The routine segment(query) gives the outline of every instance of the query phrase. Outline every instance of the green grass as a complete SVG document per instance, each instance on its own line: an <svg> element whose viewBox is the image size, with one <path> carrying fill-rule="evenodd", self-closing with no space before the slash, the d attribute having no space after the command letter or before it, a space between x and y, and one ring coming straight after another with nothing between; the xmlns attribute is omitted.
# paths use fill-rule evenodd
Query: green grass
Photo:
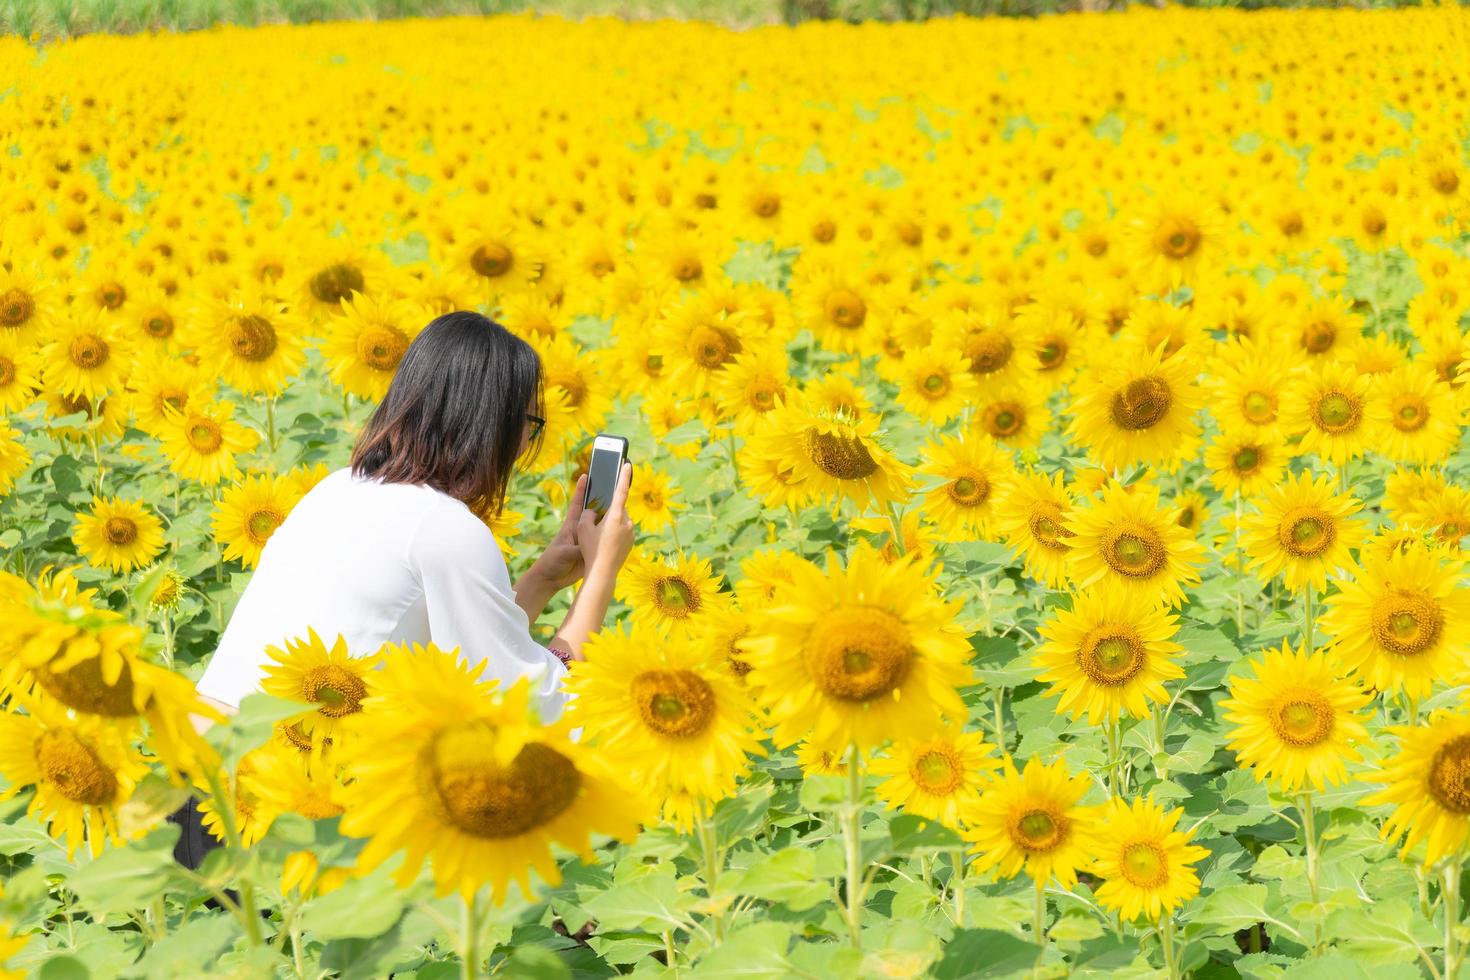
<svg viewBox="0 0 1470 980"><path fill-rule="evenodd" d="M151 30L197 30L217 24L305 23L339 19L378 20L455 15L489 15L532 10L575 18L609 14L633 21L666 18L710 21L735 28L818 19L871 20L917 20L955 15L1031 16L1079 9L1085 3L1090 9L1125 6L1130 0L633 0L627 3L616 0L0 0L0 33L47 40L94 32L127 33ZM1418 0L1185 0L1185 6L1418 6Z"/></svg>

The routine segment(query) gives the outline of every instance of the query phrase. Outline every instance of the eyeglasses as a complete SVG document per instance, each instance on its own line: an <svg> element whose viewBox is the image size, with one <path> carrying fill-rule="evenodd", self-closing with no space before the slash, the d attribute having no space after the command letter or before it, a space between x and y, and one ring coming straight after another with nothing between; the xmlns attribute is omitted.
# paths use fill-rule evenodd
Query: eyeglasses
<svg viewBox="0 0 1470 980"><path fill-rule="evenodd" d="M530 413L526 413L526 418L531 425L530 437L534 439L544 427L546 423L545 419L537 415Z"/></svg>

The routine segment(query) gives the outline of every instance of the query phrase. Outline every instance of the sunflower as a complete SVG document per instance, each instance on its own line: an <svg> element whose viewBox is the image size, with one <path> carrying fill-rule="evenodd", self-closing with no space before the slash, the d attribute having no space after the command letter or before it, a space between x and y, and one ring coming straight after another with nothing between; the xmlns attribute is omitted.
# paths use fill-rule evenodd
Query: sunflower
<svg viewBox="0 0 1470 980"><path fill-rule="evenodd" d="M858 418L844 411L830 412L792 401L773 414L771 431L762 440L764 455L790 471L792 480L804 492L837 508L842 500L849 500L861 509L882 512L891 504L903 501L909 493L909 477L907 467L878 442L878 419L870 414Z"/></svg>
<svg viewBox="0 0 1470 980"><path fill-rule="evenodd" d="M31 713L0 712L0 772L7 786L0 793L0 801L9 800L28 787L35 787L27 812L46 825L52 837L64 837L69 861L84 842L93 858L101 854L105 843L121 844L118 810L131 796L138 781L149 771L146 763L131 744L134 732L130 726L89 719L69 719L64 712L31 705Z"/></svg>
<svg viewBox="0 0 1470 980"><path fill-rule="evenodd" d="M22 341L17 337L0 331L0 414L17 413L35 401L37 391L42 385L43 359L40 349Z"/></svg>
<svg viewBox="0 0 1470 980"><path fill-rule="evenodd" d="M368 695L367 676L381 660L380 654L355 655L349 651L345 639L340 634L329 649L314 629L309 627L307 637L287 639L284 648L268 645L264 651L272 662L265 664L261 687L265 693L315 706L292 720L300 732L310 740L314 752L319 755L327 743L335 743L342 720L361 711L363 702Z"/></svg>
<svg viewBox="0 0 1470 980"><path fill-rule="evenodd" d="M379 250L359 246L346 238L336 238L303 246L300 252L305 258L300 266L292 270L297 279L295 293L299 302L292 305L293 311L318 321L342 313L344 301L359 293L373 296L378 295L389 282L389 270L385 258Z"/></svg>
<svg viewBox="0 0 1470 980"><path fill-rule="evenodd" d="M44 329L49 326L58 312L54 289L38 269L25 267L17 263L0 261L0 335L10 337L22 343L30 343L39 340Z"/></svg>
<svg viewBox="0 0 1470 980"><path fill-rule="evenodd" d="M1136 267L1148 282L1161 287L1171 287L1191 281L1198 273L1218 263L1222 263L1226 253L1227 223L1217 207L1207 199L1174 191L1151 198L1139 208L1125 230L1125 243Z"/></svg>
<svg viewBox="0 0 1470 980"><path fill-rule="evenodd" d="M1073 404L1073 418L1068 430L1100 465L1117 471L1140 461L1169 471L1192 452L1200 431L1195 415L1203 403L1203 395L1191 379L1192 371L1182 357L1165 358L1162 347L1133 358L1112 359L1083 384L1083 391Z"/></svg>
<svg viewBox="0 0 1470 980"><path fill-rule="evenodd" d="M946 437L925 447L919 472L938 478L943 483L923 495L923 511L948 539L954 540L990 538L993 527L996 501L1003 497L1014 475L1013 465L1006 453L984 436L965 438Z"/></svg>
<svg viewBox="0 0 1470 980"><path fill-rule="evenodd" d="M305 361L305 321L290 312L285 303L261 291L247 292L235 291L226 298L211 300L197 310L191 332L204 369L241 392L252 394L279 395L289 379L300 371Z"/></svg>
<svg viewBox="0 0 1470 980"><path fill-rule="evenodd" d="M330 320L321 348L333 382L349 393L371 401L378 401L383 398L410 343L431 317L428 310L403 301L355 295L342 303L342 315Z"/></svg>
<svg viewBox="0 0 1470 980"><path fill-rule="evenodd" d="M161 438L162 449L175 473L210 487L227 478L235 478L240 472L236 459L236 454L252 451L259 442L259 433L232 420L236 404L229 401L212 401L189 406L183 411L167 406L164 410L166 426Z"/></svg>
<svg viewBox="0 0 1470 980"><path fill-rule="evenodd" d="M1280 649L1269 649L1250 664L1253 677L1234 676L1230 681L1230 697L1220 703L1223 719L1233 725L1225 738L1240 764L1251 768L1258 782L1269 779L1283 791L1321 790L1346 780L1346 763L1362 758L1352 744L1371 741L1364 724L1368 717L1359 712L1372 698L1356 681L1341 677L1334 667L1335 652L1328 650L1307 651L1284 642Z"/></svg>
<svg viewBox="0 0 1470 980"><path fill-rule="evenodd" d="M1302 435L1298 452L1316 454L1323 460L1339 465L1364 453L1386 419L1378 399L1371 394L1371 377L1358 373L1353 366L1340 362L1329 362L1319 369L1309 372L1289 387L1283 400L1282 427L1289 433Z"/></svg>
<svg viewBox="0 0 1470 980"><path fill-rule="evenodd" d="M1219 434L1207 447L1204 454L1204 463L1211 472L1211 482L1223 494L1229 496L1250 497L1279 483L1287 462L1287 450L1279 439L1250 431L1227 431Z"/></svg>
<svg viewBox="0 0 1470 980"><path fill-rule="evenodd" d="M8 494L19 478L30 465L31 457L21 440L22 433L0 422L0 495Z"/></svg>
<svg viewBox="0 0 1470 980"><path fill-rule="evenodd" d="M1023 772L1018 772L1010 756L1005 756L1000 772L989 776L978 801L965 816L966 826L961 835L972 844L970 851L978 856L974 867L982 871L994 868L1001 878L1011 878L1024 869L1039 890L1053 880L1068 888L1076 884L1076 871L1089 865L1094 809L1078 804L1090 786L1087 773L1071 774L1060 757L1047 766L1034 757L1028 761Z"/></svg>
<svg viewBox="0 0 1470 980"><path fill-rule="evenodd" d="M1381 427L1374 448L1391 459L1421 464L1444 463L1459 443L1463 413L1457 406L1453 389L1441 381L1430 366L1412 364L1400 367L1375 379L1375 395L1382 405L1387 424Z"/></svg>
<svg viewBox="0 0 1470 980"><path fill-rule="evenodd" d="M969 372L967 359L953 348L930 346L912 351L904 357L899 372L898 404L925 423L942 426L961 414L980 386Z"/></svg>
<svg viewBox="0 0 1470 980"><path fill-rule="evenodd" d="M124 386L132 355L119 329L96 308L72 307L58 324L44 352L44 379L47 387L62 395L96 401Z"/></svg>
<svg viewBox="0 0 1470 980"><path fill-rule="evenodd" d="M208 401L211 384L200 369L182 358L156 352L138 357L130 377L128 402L136 427L156 438L167 429L166 411L170 408L181 411Z"/></svg>
<svg viewBox="0 0 1470 980"><path fill-rule="evenodd" d="M790 288L798 326L808 329L826 350L862 354L870 349L874 326L883 316L893 299L886 291L868 284L837 263L824 262L799 275Z"/></svg>
<svg viewBox="0 0 1470 980"><path fill-rule="evenodd" d="M224 491L215 507L212 519L212 528L215 541L224 547L224 560L240 560L242 568L254 568L267 541L284 520L301 495L290 477L256 473Z"/></svg>
<svg viewBox="0 0 1470 980"><path fill-rule="evenodd" d="M955 688L968 681L970 648L954 621L959 606L935 596L935 576L913 561L888 562L867 542L858 543L844 568L830 553L825 573L808 564L792 567L792 581L770 607L754 612L751 633L740 645L752 670L746 677L775 722L777 743L785 746L802 739L839 753L853 743L864 749L879 744L898 731L918 736L937 728L943 718L964 718L966 709Z"/></svg>
<svg viewBox="0 0 1470 980"><path fill-rule="evenodd" d="M617 582L618 595L632 607L633 624L651 627L664 637L684 640L697 632L706 617L715 610L728 607L732 601L729 594L720 590L721 583L708 560L680 553L671 557L653 557L638 555L626 565Z"/></svg>
<svg viewBox="0 0 1470 980"><path fill-rule="evenodd" d="M1166 810L1150 797L1129 802L1115 797L1105 803L1094 826L1092 873L1105 880L1093 891L1102 907L1119 913L1124 922L1144 917L1153 922L1172 913L1199 893L1200 882L1192 865L1210 855L1209 849L1190 843L1192 832L1176 829L1184 809Z"/></svg>
<svg viewBox="0 0 1470 980"><path fill-rule="evenodd" d="M1034 352L1038 349L1037 337L1031 324L1014 316L1007 304L999 300L982 302L972 307L947 311L937 318L934 331L934 343L959 351L968 362L970 373L985 391L1015 386L1028 387L1036 384L1039 364Z"/></svg>
<svg viewBox="0 0 1470 980"><path fill-rule="evenodd" d="M72 540L78 552L94 567L109 569L114 572L127 572L150 563L162 550L165 544L162 522L148 507L140 502L113 497L104 499L94 496L90 512L77 514Z"/></svg>
<svg viewBox="0 0 1470 980"><path fill-rule="evenodd" d="M634 464L632 482L627 500L627 510L630 517L642 532L656 534L668 527L677 519L676 512L684 510L687 506L679 499L680 489L668 474L645 464Z"/></svg>
<svg viewBox="0 0 1470 980"><path fill-rule="evenodd" d="M373 679L373 692L339 755L349 778L338 798L346 810L338 826L347 835L370 838L359 857L359 872L367 873L401 851L405 856L394 877L406 888L428 860L437 895L457 892L468 902L488 883L493 901L504 902L511 879L528 895L532 870L552 887L562 880L553 843L593 862L592 832L631 840L647 808L637 783L613 777L614 769L594 750L582 749L570 739L567 720L546 727L536 724L524 679L494 698L479 678L480 670L432 646L391 649Z"/></svg>
<svg viewBox="0 0 1470 980"><path fill-rule="evenodd" d="M656 327L658 340L652 350L661 358L664 378L674 389L696 395L710 394L718 389L722 373L752 346L753 336L762 326L758 317L750 311L728 309L707 295L697 295L666 310Z"/></svg>
<svg viewBox="0 0 1470 980"><path fill-rule="evenodd" d="M1072 534L1070 545L1071 577L1080 588L1099 582L1114 582L1149 602L1178 606L1184 602L1184 587L1200 582L1199 567L1204 561L1203 548L1192 533L1177 524L1160 504L1157 487L1147 482L1126 487L1114 482L1105 486L1088 507L1074 511L1065 525Z"/></svg>
<svg viewBox="0 0 1470 980"><path fill-rule="evenodd" d="M1212 392L1209 408L1222 428L1228 431L1240 431L1243 435L1253 433L1260 439L1276 439L1281 422L1281 401L1292 377L1292 360L1281 351L1266 343L1252 338L1237 337L1221 348L1208 383Z"/></svg>
<svg viewBox="0 0 1470 980"><path fill-rule="evenodd" d="M780 348L763 346L743 351L727 363L713 379L721 417L732 420L736 434L747 435L763 430L773 411L781 406L787 397L790 383L785 352Z"/></svg>
<svg viewBox="0 0 1470 980"><path fill-rule="evenodd" d="M343 814L343 808L335 799L339 785L334 765L312 765L310 754L280 740L273 740L248 754L251 766L239 779L239 787L252 799L258 815L272 817L285 813L295 813L312 820L328 819Z"/></svg>
<svg viewBox="0 0 1470 980"><path fill-rule="evenodd" d="M600 358L595 352L581 349L570 336L561 335L539 345L538 352L541 357L544 386L548 394L555 391L563 396L572 421L578 430L592 432L599 429L612 403L609 381L600 369ZM555 444L549 436L542 439L548 445Z"/></svg>
<svg viewBox="0 0 1470 980"><path fill-rule="evenodd" d="M1177 619L1149 599L1118 585L1104 582L1092 589L1073 596L1071 610L1058 609L1038 631L1044 641L1033 654L1033 664L1042 670L1037 679L1053 685L1045 694L1059 696L1058 710L1079 719L1085 715L1089 724L1112 723L1125 711L1135 717L1147 717L1150 703L1167 704L1170 698L1162 682L1183 677L1184 671L1174 660L1184 649L1171 639L1177 631Z"/></svg>
<svg viewBox="0 0 1470 980"><path fill-rule="evenodd" d="M1362 564L1329 600L1320 625L1325 634L1336 638L1335 652L1348 668L1360 674L1368 685L1379 690L1402 690L1411 698L1427 697L1436 683L1459 684L1470 668L1466 645L1470 643L1470 589L1460 585L1464 562L1444 559L1429 548L1417 546L1384 554L1364 555Z"/></svg>
<svg viewBox="0 0 1470 980"><path fill-rule="evenodd" d="M1329 477L1298 473L1264 490L1259 501L1259 512L1243 521L1243 545L1253 561L1253 570L1264 582L1282 574L1287 587L1294 592L1313 586L1319 593L1325 588L1329 574L1352 564L1351 552L1360 544L1366 532L1358 521L1348 519L1360 510L1359 500L1334 491Z"/></svg>
<svg viewBox="0 0 1470 980"><path fill-rule="evenodd" d="M1384 761L1379 769L1362 775L1365 781L1383 784L1383 788L1359 801L1362 806L1394 805L1395 809L1383 825L1381 835L1388 840L1404 839L1401 856L1406 858L1420 842L1426 843L1422 861L1425 868L1462 851L1470 834L1470 717L1443 708L1432 713L1426 725L1394 726L1387 731L1398 739L1398 751Z"/></svg>
<svg viewBox="0 0 1470 980"><path fill-rule="evenodd" d="M259 806L252 789L255 762L262 750L258 749L243 755L236 767L233 776L220 782L227 784L228 801L232 806L234 828L243 846L250 847L259 841L279 814ZM202 826L221 842L228 841L229 832L220 807L225 801L211 795L199 801L198 808Z"/></svg>
<svg viewBox="0 0 1470 980"><path fill-rule="evenodd" d="M664 798L682 792L709 806L735 793L738 781L749 772L750 755L763 752L752 730L754 722L750 697L727 668L723 658L713 659L697 646L673 645L645 625L626 630L615 628L594 634L585 647L585 662L574 662L565 686L572 695L573 722L583 725L597 751L632 779Z"/></svg>
<svg viewBox="0 0 1470 980"><path fill-rule="evenodd" d="M1034 449L1049 428L1050 418L1042 393L1036 387L1010 386L982 390L975 401L970 425L996 441L1014 449Z"/></svg>
<svg viewBox="0 0 1470 980"><path fill-rule="evenodd" d="M1024 557L1024 570L1032 579L1055 589L1063 587L1068 577L1072 533L1067 526L1075 506L1060 473L1047 474L1029 471L1015 475L1008 490L996 503L995 526L1016 554Z"/></svg>
<svg viewBox="0 0 1470 980"><path fill-rule="evenodd" d="M959 829L965 816L978 801L985 773L1000 767L1001 762L992 755L995 746L985 741L982 733L961 731L950 726L929 737L901 737L890 745L884 755L871 760L869 771L882 779L875 790L877 796L891 807L927 819L936 820L948 827Z"/></svg>

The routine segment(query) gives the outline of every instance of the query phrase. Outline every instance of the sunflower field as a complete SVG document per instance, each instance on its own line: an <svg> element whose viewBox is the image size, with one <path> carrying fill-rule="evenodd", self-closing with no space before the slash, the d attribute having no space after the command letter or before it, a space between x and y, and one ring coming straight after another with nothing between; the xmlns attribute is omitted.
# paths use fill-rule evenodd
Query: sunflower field
<svg viewBox="0 0 1470 980"><path fill-rule="evenodd" d="M1184 11L755 28L525 15L0 42L0 976L43 977L891 977L1460 977L1470 943L1464 876L1470 821L1470 592L1461 551L1470 528L1470 372L1470 9L1432 6L1398 11ZM455 308L485 311L539 349L547 388L547 434L500 514L482 514L516 570L554 533L597 431L631 439L638 541L608 623L567 676L573 707L559 720L536 717L523 684L497 686L436 646L358 650L312 630L273 649L265 690L222 719L192 687L272 533L316 482L341 466L417 330ZM165 818L193 793L221 844L196 872L172 859L180 828Z"/></svg>

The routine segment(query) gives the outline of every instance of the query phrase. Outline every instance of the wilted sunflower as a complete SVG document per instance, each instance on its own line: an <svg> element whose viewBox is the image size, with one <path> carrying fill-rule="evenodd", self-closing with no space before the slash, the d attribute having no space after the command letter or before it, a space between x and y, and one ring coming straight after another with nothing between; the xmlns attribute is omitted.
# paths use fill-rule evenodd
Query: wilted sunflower
<svg viewBox="0 0 1470 980"><path fill-rule="evenodd" d="M1036 649L1032 662L1043 671L1037 679L1053 685L1045 694L1061 696L1056 710L1080 719L1085 716L1090 724L1114 721L1125 711L1135 717L1147 717L1151 704L1167 704L1170 698L1162 682L1184 676L1184 671L1174 660L1184 648L1170 639L1177 631L1177 619L1152 600L1111 582L1102 582L1090 590L1074 595L1071 610L1058 609L1038 633L1046 641Z"/></svg>
<svg viewBox="0 0 1470 980"><path fill-rule="evenodd" d="M131 743L137 731L130 725L91 719L69 719L65 712L30 703L28 715L9 711L0 714L0 772L7 785L0 793L0 801L8 800L28 788L35 787L27 812L44 824L53 837L64 837L69 861L84 841L93 857L101 853L105 843L122 844L118 823L118 808L131 797L134 787L149 769Z"/></svg>
<svg viewBox="0 0 1470 980"><path fill-rule="evenodd" d="M596 750L580 749L570 740L567 720L545 727L535 722L524 680L493 698L479 678L480 669L463 664L457 652L428 647L390 650L374 680L374 692L339 753L349 778L338 798L346 810L339 825L344 834L370 838L359 857L359 871L366 873L401 851L405 856L394 877L405 888L429 862L437 895L459 892L468 902L488 883L493 901L503 902L512 879L529 895L533 870L551 887L562 880L553 843L593 862L593 832L631 840L648 808L637 783L619 778Z"/></svg>
<svg viewBox="0 0 1470 980"><path fill-rule="evenodd" d="M1221 702L1222 718L1233 726L1225 736L1239 763L1250 768L1258 781L1269 780L1282 791L1321 790L1346 780L1346 763L1362 758L1352 744L1370 742L1362 709L1372 698L1355 680L1343 678L1332 664L1333 651L1320 649L1310 654L1284 642L1280 649L1269 649L1250 664L1253 677L1237 676L1230 680L1230 698Z"/></svg>
<svg viewBox="0 0 1470 980"><path fill-rule="evenodd" d="M305 362L305 321L289 311L285 303L262 291L237 292L227 298L211 300L197 311L191 331L204 368L239 391L250 394L278 395L291 377L300 371Z"/></svg>
<svg viewBox="0 0 1470 980"><path fill-rule="evenodd" d="M256 473L224 491L215 507L212 519L214 541L224 546L224 560L240 560L242 567L249 569L255 566L267 541L282 523L300 497L299 486L287 476Z"/></svg>
<svg viewBox="0 0 1470 980"><path fill-rule="evenodd" d="M638 555L626 565L617 583L618 593L632 608L633 623L652 627L665 637L686 638L693 634L711 611L730 606L732 597L721 589L721 582L707 559L680 553L667 557Z"/></svg>
<svg viewBox="0 0 1470 980"><path fill-rule="evenodd" d="M1309 372L1289 387L1283 400L1281 423L1285 432L1301 435L1298 453L1314 453L1322 460L1338 465L1365 453L1385 420L1379 400L1372 395L1371 377L1359 373L1352 365L1341 362L1330 362L1317 369Z"/></svg>
<svg viewBox="0 0 1470 980"><path fill-rule="evenodd" d="M379 401L384 397L402 359L414 337L432 317L428 310L403 301L357 294L342 304L342 315L329 321L320 350L328 365L332 381L351 394L372 401Z"/></svg>
<svg viewBox="0 0 1470 980"><path fill-rule="evenodd" d="M1067 889L1077 883L1076 871L1089 865L1094 811L1078 804L1090 785L1087 773L1070 774L1065 761L1059 758L1046 766L1034 757L1028 761L1023 772L1018 772L1010 756L1005 757L1001 771L988 777L979 800L965 816L964 837L971 842L977 870L995 869L999 878L1011 878L1024 869L1039 890L1054 880Z"/></svg>
<svg viewBox="0 0 1470 980"><path fill-rule="evenodd" d="M259 433L233 420L235 404L227 400L191 405L182 411L169 407L164 408L166 424L161 437L162 448L174 472L186 478L194 479L207 486L212 486L224 479L237 477L240 470L235 458L237 454L253 450L259 442Z"/></svg>
<svg viewBox="0 0 1470 980"><path fill-rule="evenodd" d="M1098 582L1110 582L1121 586L1149 602L1177 607L1184 602L1184 587L1200 582L1199 567L1204 563L1203 549L1192 532L1180 527L1160 505L1157 487L1147 482L1126 486L1109 482L1087 507L1074 511L1065 525L1072 534L1070 541L1071 578L1082 588Z"/></svg>
<svg viewBox="0 0 1470 980"><path fill-rule="evenodd" d="M1067 527L1075 506L1059 472L1049 474L1029 471L1015 475L1008 490L996 504L996 526L1016 554L1024 556L1025 574L1051 588L1061 588L1067 580L1072 533Z"/></svg>
<svg viewBox="0 0 1470 980"><path fill-rule="evenodd" d="M57 326L44 352L44 379L47 387L64 396L84 398L94 402L122 388L127 378L132 355L121 332L115 324L94 307L71 307Z"/></svg>
<svg viewBox="0 0 1470 980"><path fill-rule="evenodd" d="M101 498L94 496L91 511L77 514L72 539L79 553L94 567L109 569L114 572L126 572L150 563L162 550L165 544L162 521L142 502L115 497Z"/></svg>
<svg viewBox="0 0 1470 980"><path fill-rule="evenodd" d="M928 737L902 737L895 740L882 755L870 761L869 771L883 780L875 789L877 796L891 807L900 808L906 813L937 821L951 828L959 828L968 812L978 801L986 772L1000 768L1001 761L992 754L996 746L985 741L982 733L961 731L953 727L948 727Z"/></svg>
<svg viewBox="0 0 1470 980"><path fill-rule="evenodd" d="M947 538L957 540L992 537L997 501L1004 496L1014 475L1014 468L1009 456L986 437L977 435L966 438L946 437L924 448L919 471L944 481L923 495L923 510Z"/></svg>
<svg viewBox="0 0 1470 980"><path fill-rule="evenodd" d="M1423 545L1385 554L1363 556L1362 565L1327 601L1327 609L1320 622L1323 633L1336 638L1335 653L1348 668L1361 675L1367 685L1382 691L1403 691L1415 700L1429 695L1436 684L1459 684L1470 670L1470 590L1461 585L1464 562L1446 559Z"/></svg>
<svg viewBox="0 0 1470 980"><path fill-rule="evenodd" d="M1404 839L1401 855L1406 858L1421 841L1426 844L1421 863L1426 867L1463 850L1470 833L1470 717L1443 708L1431 714L1427 724L1391 727L1388 732L1398 740L1398 751L1384 760L1380 769L1362 775L1365 781L1387 785L1360 801L1361 806L1394 805L1395 809L1383 825L1381 835L1388 840Z"/></svg>
<svg viewBox="0 0 1470 980"><path fill-rule="evenodd" d="M345 638L338 635L329 649L314 629L308 627L308 636L287 639L284 649L267 645L265 652L272 662L265 665L261 687L267 694L316 706L294 720L298 729L310 740L314 751L319 755L326 744L335 741L342 719L359 712L368 693L367 675L381 662L379 653L356 655L349 651Z"/></svg>
<svg viewBox="0 0 1470 980"><path fill-rule="evenodd" d="M723 657L712 660L701 647L669 644L661 635L646 626L602 631L591 637L584 648L585 662L574 662L565 687L575 696L571 711L573 722L584 727L592 744L620 770L663 799L682 791L707 808L736 792L737 781L749 771L750 755L763 753L752 731L754 722L750 697L727 668Z"/></svg>
<svg viewBox="0 0 1470 980"><path fill-rule="evenodd" d="M858 543L844 568L832 554L824 573L811 565L793 566L791 586L783 588L772 605L753 614L751 633L740 645L752 670L746 677L775 722L777 743L785 746L803 739L838 753L854 743L863 748L879 745L898 731L917 736L936 729L943 718L964 718L965 708L955 688L968 680L970 647L953 621L958 608L936 596L934 576L912 561L887 562L867 541Z"/></svg>
<svg viewBox="0 0 1470 980"><path fill-rule="evenodd" d="M1358 499L1334 492L1330 478L1300 472L1262 491L1258 513L1244 519L1244 548L1254 561L1252 571L1265 582L1281 574L1288 589L1297 592L1311 586L1320 593L1326 586L1329 574L1352 564L1351 550L1359 546L1366 532L1359 521L1349 519L1361 509Z"/></svg>
<svg viewBox="0 0 1470 980"><path fill-rule="evenodd" d="M1192 378L1193 370L1184 358L1164 358L1162 347L1140 356L1110 358L1092 378L1081 381L1082 392L1072 405L1073 419L1068 429L1100 465L1116 471L1140 462L1171 470L1194 450L1200 428L1195 416L1205 399Z"/></svg>
<svg viewBox="0 0 1470 980"><path fill-rule="evenodd" d="M1193 832L1176 829L1184 809L1166 810L1150 796L1146 799L1135 799L1130 802L1114 797L1104 803L1094 827L1092 872L1105 880L1094 890L1098 901L1104 908L1117 911L1125 922L1144 917L1151 921L1170 914L1199 893L1200 883L1192 864L1210 855L1209 849L1189 843Z"/></svg>

